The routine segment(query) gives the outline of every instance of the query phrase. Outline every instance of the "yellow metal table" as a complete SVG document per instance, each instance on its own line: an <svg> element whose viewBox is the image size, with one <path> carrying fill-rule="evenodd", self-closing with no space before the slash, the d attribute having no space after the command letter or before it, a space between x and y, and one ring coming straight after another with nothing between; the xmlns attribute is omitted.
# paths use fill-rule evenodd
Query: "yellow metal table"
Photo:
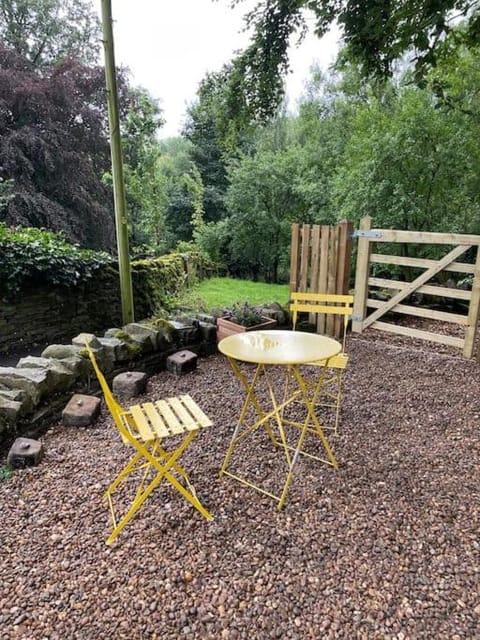
<svg viewBox="0 0 480 640"><path fill-rule="evenodd" d="M341 352L341 344L332 338L309 333L277 330L238 333L221 340L218 346L220 352L225 355L246 393L246 397L219 475L226 475L275 499L280 509L284 506L292 479L295 465L300 454L339 468L338 464L315 412L315 401L319 395L328 360ZM282 458L286 463L286 475L281 494L277 495L229 470L232 455L238 444L261 428L265 429L272 444L283 452ZM301 365L315 361L324 361L325 365L314 388L308 384L301 372ZM319 440L325 451L327 460L302 450L307 433L313 433ZM304 409L304 420L297 421L287 418L286 410L293 402L300 402ZM272 368L285 368L284 383L280 400L278 387L271 375ZM268 406L258 398L258 386L260 381L267 386L269 402ZM287 441L286 429L290 425L299 436L294 446ZM250 377L242 369L240 362L255 364L254 373ZM255 418L249 421L246 416L252 407ZM289 383L293 381L294 385L289 391Z"/></svg>

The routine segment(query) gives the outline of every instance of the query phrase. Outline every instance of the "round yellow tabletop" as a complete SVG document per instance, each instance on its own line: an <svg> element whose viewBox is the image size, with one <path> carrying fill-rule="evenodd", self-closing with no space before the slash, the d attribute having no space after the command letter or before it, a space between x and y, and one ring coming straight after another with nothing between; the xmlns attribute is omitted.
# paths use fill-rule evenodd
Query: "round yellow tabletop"
<svg viewBox="0 0 480 640"><path fill-rule="evenodd" d="M328 337L310 333L281 330L260 330L235 334L227 337L219 342L218 348L221 353L228 357L250 363L277 365L293 365L322 360L336 356L341 350L341 344L337 341Z"/></svg>

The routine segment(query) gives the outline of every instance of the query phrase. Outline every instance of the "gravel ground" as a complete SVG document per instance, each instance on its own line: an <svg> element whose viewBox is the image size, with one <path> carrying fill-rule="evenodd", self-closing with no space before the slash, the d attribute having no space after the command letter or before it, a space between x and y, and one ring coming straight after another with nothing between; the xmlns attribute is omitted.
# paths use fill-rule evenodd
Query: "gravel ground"
<svg viewBox="0 0 480 640"><path fill-rule="evenodd" d="M43 437L46 454L41 466L17 473L1 485L0 639L147 639L180 638L201 639L334 638L458 640L480 638L480 531L479 364L463 359L451 350L370 332L349 339L350 366L345 375L341 436L330 438L340 464L339 471L306 459L300 461L285 511L278 512L274 501L228 478L219 479L218 471L240 408L239 387L222 355L202 359L197 370L179 379L166 371L149 380L149 397L189 392L216 423L200 434L182 460L191 469L199 496L216 516L208 523L169 486L161 486L110 549L104 542L109 530L108 512L102 492L127 456L105 411L94 428L74 430L58 424ZM274 484L281 477L266 438L249 448L239 462Z"/></svg>

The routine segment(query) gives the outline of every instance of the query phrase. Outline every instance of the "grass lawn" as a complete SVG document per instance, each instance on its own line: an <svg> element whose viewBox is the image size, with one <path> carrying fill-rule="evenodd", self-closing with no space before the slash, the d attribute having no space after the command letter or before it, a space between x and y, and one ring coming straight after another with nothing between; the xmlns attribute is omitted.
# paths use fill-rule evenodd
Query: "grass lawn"
<svg viewBox="0 0 480 640"><path fill-rule="evenodd" d="M289 284L271 284L228 278L215 277L201 282L184 293L176 302L180 306L207 312L214 308L221 307L229 307L238 302L248 302L253 305L277 302L283 305L287 303L289 298Z"/></svg>

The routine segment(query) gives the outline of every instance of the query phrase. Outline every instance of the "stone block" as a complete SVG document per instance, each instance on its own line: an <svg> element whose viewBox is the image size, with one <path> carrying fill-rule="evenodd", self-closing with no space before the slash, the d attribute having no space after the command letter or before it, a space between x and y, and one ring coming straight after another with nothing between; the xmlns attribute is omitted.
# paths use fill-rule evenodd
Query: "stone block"
<svg viewBox="0 0 480 640"><path fill-rule="evenodd" d="M103 347L108 356L112 362L121 362L129 360L131 356L128 346L125 341L114 337L106 337L104 338L100 338L98 339L100 343Z"/></svg>
<svg viewBox="0 0 480 640"><path fill-rule="evenodd" d="M47 369L49 374L48 381L49 386L48 393L50 393L56 390L66 390L74 383L74 376L71 370L64 366L61 360L56 359L31 356L27 356L19 360L17 364L17 369L30 368Z"/></svg>
<svg viewBox="0 0 480 640"><path fill-rule="evenodd" d="M207 342L212 342L217 343L216 332L216 324L207 322L199 321L199 328L200 334L202 341Z"/></svg>
<svg viewBox="0 0 480 640"><path fill-rule="evenodd" d="M90 370L90 366L88 361L84 358L80 356L74 356L70 357L66 357L61 360L63 366L67 369L73 374L74 378L79 378L86 377Z"/></svg>
<svg viewBox="0 0 480 640"><path fill-rule="evenodd" d="M129 335L132 340L141 346L143 352L148 352L157 349L159 331L151 327L137 323L129 323L122 328Z"/></svg>
<svg viewBox="0 0 480 640"><path fill-rule="evenodd" d="M49 391L49 373L47 369L31 368L23 368L19 369L11 367L0 367L0 383L5 386L11 389L23 389L31 399L33 405L37 405L42 397Z"/></svg>
<svg viewBox="0 0 480 640"><path fill-rule="evenodd" d="M0 395L0 415L7 421L11 423L15 423L18 419L21 414L22 410L22 403L18 401L12 400L4 396Z"/></svg>
<svg viewBox="0 0 480 640"><path fill-rule="evenodd" d="M15 468L24 468L30 466L36 466L40 461L43 455L43 447L40 441L22 437L16 439L9 452L7 458L7 464L8 464Z"/></svg>
<svg viewBox="0 0 480 640"><path fill-rule="evenodd" d="M197 322L196 326L191 324L186 324L186 323L174 320L170 320L169 323L172 328L175 342L181 346L185 346L195 344L199 339L199 327Z"/></svg>
<svg viewBox="0 0 480 640"><path fill-rule="evenodd" d="M147 374L143 372L133 371L128 371L117 375L113 380L112 386L113 392L116 395L128 399L143 394L145 391L148 378Z"/></svg>
<svg viewBox="0 0 480 640"><path fill-rule="evenodd" d="M82 347L74 345L63 345L54 344L47 346L42 352L40 357L44 358L65 359L74 357L78 357Z"/></svg>
<svg viewBox="0 0 480 640"><path fill-rule="evenodd" d="M167 370L177 375L182 375L196 369L197 365L197 355L189 350L183 350L170 355L167 359Z"/></svg>
<svg viewBox="0 0 480 640"><path fill-rule="evenodd" d="M31 399L26 392L20 389L6 389L0 388L0 415L3 415L9 422L16 422L18 418L32 410L33 406Z"/></svg>
<svg viewBox="0 0 480 640"><path fill-rule="evenodd" d="M106 338L117 338L118 336L117 334L121 333L122 329L118 328L110 328L105 331L104 336Z"/></svg>
<svg viewBox="0 0 480 640"><path fill-rule="evenodd" d="M85 348L85 341L87 341L91 350L95 352L101 349L101 345L97 338L94 334L88 333L81 333L72 339L72 345L77 346L83 349Z"/></svg>
<svg viewBox="0 0 480 640"><path fill-rule="evenodd" d="M62 412L62 420L64 425L69 426L81 427L93 424L99 415L101 402L98 397L81 394L74 394Z"/></svg>

